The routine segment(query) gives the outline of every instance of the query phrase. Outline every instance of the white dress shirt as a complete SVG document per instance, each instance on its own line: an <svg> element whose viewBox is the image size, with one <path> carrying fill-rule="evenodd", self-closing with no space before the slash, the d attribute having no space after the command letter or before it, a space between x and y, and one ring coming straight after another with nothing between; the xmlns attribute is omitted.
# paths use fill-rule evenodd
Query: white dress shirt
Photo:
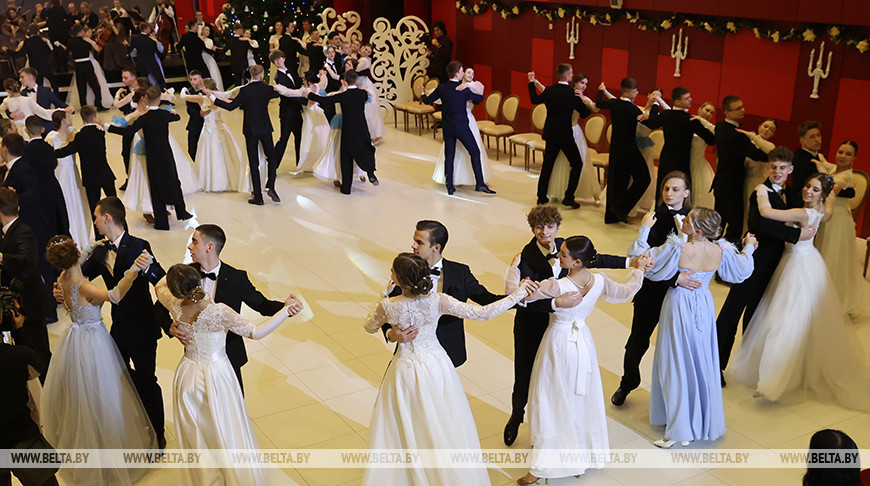
<svg viewBox="0 0 870 486"><path fill-rule="evenodd" d="M106 254L105 265L109 271L110 274L114 275L113 269L115 265L117 257L117 248L120 244L125 232L123 232L111 243L114 244L116 249L109 248Z"/></svg>
<svg viewBox="0 0 870 486"><path fill-rule="evenodd" d="M7 177L13 166L21 157L19 156L7 162L6 167L6 171L4 174L3 178L3 182L5 182L6 177ZM5 228L4 231L5 233Z"/></svg>
<svg viewBox="0 0 870 486"><path fill-rule="evenodd" d="M209 278L201 278L201 285L208 299L214 301L214 297L216 289L217 280L212 280ZM213 273L217 277L219 274L221 266L220 260L217 265L211 270L207 270L203 267L200 268L203 273Z"/></svg>

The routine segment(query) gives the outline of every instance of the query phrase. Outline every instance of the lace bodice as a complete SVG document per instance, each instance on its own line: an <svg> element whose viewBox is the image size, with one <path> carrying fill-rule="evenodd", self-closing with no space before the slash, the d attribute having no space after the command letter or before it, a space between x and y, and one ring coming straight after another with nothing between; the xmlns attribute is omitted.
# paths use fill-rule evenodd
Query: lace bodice
<svg viewBox="0 0 870 486"><path fill-rule="evenodd" d="M172 296L168 289L164 287L158 287L157 292L159 301L168 309L173 320L179 323L179 328L190 335L191 341L185 348L185 357L200 362L208 362L215 361L225 356L226 331L230 331L245 337L250 336L256 326L224 304L211 302L198 314L193 322L189 323L180 319L182 312L180 300Z"/></svg>
<svg viewBox="0 0 870 486"><path fill-rule="evenodd" d="M377 333L383 324L388 322L402 330L412 325L419 329L417 336L411 343L400 343L396 357L409 359L437 352L444 352L437 339L436 332L438 321L441 315L452 315L463 319L480 320L488 320L506 311L527 295L525 289L520 289L505 298L484 306L460 302L451 296L441 293L433 293L411 299L402 296L395 298L384 298L371 310L364 324L366 332Z"/></svg>
<svg viewBox="0 0 870 486"><path fill-rule="evenodd" d="M64 304L71 318L71 325L82 326L102 326L103 324L101 313L102 302L95 304L88 302L85 306L80 305L80 287L85 282L81 281L70 289L70 305Z"/></svg>
<svg viewBox="0 0 870 486"><path fill-rule="evenodd" d="M824 216L824 214L814 209L808 208L803 208L806 212L808 216L808 222L807 227L809 228L818 229L820 223ZM786 247L791 249L794 251L802 251L814 248L814 242L815 236L807 240L799 241L796 243L786 243Z"/></svg>

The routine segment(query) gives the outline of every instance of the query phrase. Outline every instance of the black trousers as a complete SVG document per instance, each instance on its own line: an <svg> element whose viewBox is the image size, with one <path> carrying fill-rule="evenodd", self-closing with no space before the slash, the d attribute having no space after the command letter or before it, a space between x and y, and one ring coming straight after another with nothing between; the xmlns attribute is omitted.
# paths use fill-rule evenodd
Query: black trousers
<svg viewBox="0 0 870 486"><path fill-rule="evenodd" d="M258 199L262 199L262 190L261 179L259 169L259 148L261 144L267 160L267 173L266 189L274 189L276 175L277 165L275 161L275 153L271 133L257 135L245 135L246 146L246 150L248 158L254 198Z"/></svg>
<svg viewBox="0 0 870 486"><path fill-rule="evenodd" d="M745 332L774 272L780 261L783 247L759 246L753 255L754 263L754 269L752 275L741 283L732 285L727 297L721 309L716 322L720 364L722 371L726 368L734 343L738 325L742 314L743 318L743 332Z"/></svg>
<svg viewBox="0 0 870 486"><path fill-rule="evenodd" d="M659 320L663 301L671 285L669 281L660 282L644 279L642 286L634 298L633 302L634 310L629 338L626 342L623 367L623 375L619 386L629 391L636 389L640 384L641 380L639 367L642 359L650 344L650 338Z"/></svg>
<svg viewBox="0 0 870 486"><path fill-rule="evenodd" d="M623 214L628 214L635 206L643 195L651 181L649 169L644 158L635 146L622 153L611 153L610 160L610 168L608 172L607 209L615 209ZM613 203L610 203L612 197Z"/></svg>
<svg viewBox="0 0 870 486"><path fill-rule="evenodd" d="M156 357L157 341L149 339L132 339L128 337L119 337L116 333L112 333L114 339L135 387L158 438L164 438L164 411L162 393L156 375Z"/></svg>
<svg viewBox="0 0 870 486"><path fill-rule="evenodd" d="M117 195L116 189L114 185L114 180L109 183L101 185L89 185L84 187L90 210L90 214L93 220L94 211L104 192L106 197ZM95 236L97 241L103 237L101 236L94 225Z"/></svg>
<svg viewBox="0 0 870 486"><path fill-rule="evenodd" d="M559 140L553 139L547 140L543 158L541 172L539 177L537 193L537 198L548 198L547 194L550 180L554 165L560 151L564 153L569 162L571 168L569 180L564 199L572 201L575 199L575 195L576 189L579 183L579 179L582 171L583 161L573 137L569 139Z"/></svg>
<svg viewBox="0 0 870 486"><path fill-rule="evenodd" d="M294 137L295 157L296 164L298 168L300 161L300 153L302 126L303 121L301 113L297 112L293 112L285 115L280 118L280 128L281 132L279 140L275 145L276 168L279 167L285 153L289 140L291 133Z"/></svg>
<svg viewBox="0 0 870 486"><path fill-rule="evenodd" d="M743 224L744 212L744 197L742 191L731 193L721 190L714 190L715 198L715 210L720 214L722 221L721 225L724 229L724 238L732 243L739 244L744 232Z"/></svg>
<svg viewBox="0 0 870 486"><path fill-rule="evenodd" d="M538 313L518 308L514 323L514 368L515 376L512 394L512 418L522 420L524 416L524 410L528 400L530 380L536 354L549 322L549 316L545 313Z"/></svg>
<svg viewBox="0 0 870 486"><path fill-rule="evenodd" d="M188 134L187 138L188 146L188 153L191 159L196 163L196 155L199 141L203 127L204 121L202 117L199 116L195 117L191 117L187 127Z"/></svg>
<svg viewBox="0 0 870 486"><path fill-rule="evenodd" d="M132 141L136 133L125 131L122 136L122 156L124 164L125 169L125 173L129 174L129 165L132 146Z"/></svg>
<svg viewBox="0 0 870 486"><path fill-rule="evenodd" d="M445 179L447 187L453 187L453 178L456 143L458 140L462 144L470 156L477 186L485 185L481 167L481 157L480 150L472 133L466 124L465 126L443 130L443 136L445 148Z"/></svg>
<svg viewBox="0 0 870 486"><path fill-rule="evenodd" d="M153 216L155 220L155 229L165 230L169 230L168 216L166 210L167 205L173 205L175 209L177 218L180 220L188 218L190 213L187 213L182 191L181 192L180 183L177 178L174 182L174 187L170 188L161 188L165 191L171 189L172 197L173 201L166 201L160 190L156 190L155 185L149 177L149 185L151 188L151 197L153 212Z"/></svg>
<svg viewBox="0 0 870 486"><path fill-rule="evenodd" d="M26 332L31 341L35 347L34 351L37 353L44 363L48 364L52 355L50 349L50 343L44 316L40 313L34 312L34 318L28 317L25 321L22 329ZM39 376L40 383L44 384L45 380L45 373Z"/></svg>
<svg viewBox="0 0 870 486"><path fill-rule="evenodd" d="M369 140L356 142L347 138L341 139L341 192L345 194L350 194L353 178L353 167L354 161L365 173L370 174L375 171L375 148Z"/></svg>
<svg viewBox="0 0 870 486"><path fill-rule="evenodd" d="M94 106L102 110L101 93L99 85L93 66L89 60L86 62L74 62L76 80L80 105L83 106L87 104L87 87L90 86L94 94Z"/></svg>

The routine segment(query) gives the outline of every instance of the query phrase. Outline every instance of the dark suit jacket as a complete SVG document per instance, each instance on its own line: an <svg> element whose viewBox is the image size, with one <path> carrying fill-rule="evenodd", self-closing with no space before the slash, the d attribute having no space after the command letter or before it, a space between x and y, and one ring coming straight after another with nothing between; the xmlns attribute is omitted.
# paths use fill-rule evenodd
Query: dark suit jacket
<svg viewBox="0 0 870 486"><path fill-rule="evenodd" d="M610 99L604 99L603 91L598 91L596 99L597 108L609 110L611 114L612 130L610 149L610 154L611 167L614 162L621 163L626 160L637 159L643 159L636 142L637 117L644 112L632 102L618 98ZM651 108L651 116L659 110L657 104Z"/></svg>
<svg viewBox="0 0 870 486"><path fill-rule="evenodd" d="M301 120L302 104L305 98L297 97L292 97L280 96L279 117L282 119L288 117L297 118L298 116ZM298 74L289 69L286 72L276 71L275 82L290 89L299 89L302 85L302 81Z"/></svg>
<svg viewBox="0 0 870 486"><path fill-rule="evenodd" d="M542 137L545 140L551 140L555 143L565 142L569 141L573 144L572 118L573 112L577 111L583 119L592 114L588 107L583 103L582 99L576 96L572 87L566 84L559 83L546 87L544 91L538 94L533 83L528 84L531 102L536 105L541 103L545 104L547 111Z"/></svg>
<svg viewBox="0 0 870 486"><path fill-rule="evenodd" d="M649 128L654 129L661 127L663 129L664 141L660 157L656 189L657 197L661 191L661 182L668 173L675 170L680 170L691 177L690 167L691 149L694 134L698 135L709 145L713 145L715 141L714 134L707 129L700 121L691 119L691 115L686 111L679 109L672 109L651 115L646 124Z"/></svg>
<svg viewBox="0 0 870 486"><path fill-rule="evenodd" d="M195 102L187 101L185 102L187 114L189 115L189 119L186 128L188 131L192 130L201 131L204 123L204 119L201 113L201 106ZM191 86L188 92L192 95L202 95L202 92L197 90Z"/></svg>
<svg viewBox="0 0 870 486"><path fill-rule="evenodd" d="M159 339L161 334L152 311L153 305L149 284L154 285L164 277L165 272L155 259L146 273L140 273L124 298L117 304L112 304L111 310L112 320L111 333L116 341L127 342L134 344L138 342L145 344ZM82 274L91 280L101 276L107 288L114 288L123 277L124 272L132 266L138 256L145 250L153 255L150 245L147 241L124 233L118 247L114 266L111 272L105 265L106 256L109 250L106 245L98 246L82 266Z"/></svg>
<svg viewBox="0 0 870 486"><path fill-rule="evenodd" d="M761 217L758 207L757 195L754 191L749 198L748 232L755 234L759 244L758 251L770 247L777 248L781 254L785 242L797 243L800 236L800 228L788 226L783 222L776 221ZM786 200L775 193L768 194L772 209L785 209L802 207L801 199L792 199L790 190L785 188ZM763 183L768 187L773 187L769 179Z"/></svg>
<svg viewBox="0 0 870 486"><path fill-rule="evenodd" d="M203 77L208 77L208 69L203 59L202 54L205 49L205 45L201 38L194 32L186 32L180 36L179 40L176 46L179 49L183 49L184 60L186 64L187 71L198 70L203 74Z"/></svg>
<svg viewBox="0 0 870 486"><path fill-rule="evenodd" d="M445 259L442 262L442 292L462 302L467 302L469 299L480 305L485 305L499 300L505 297L504 295L495 295L488 291L474 276L467 265ZM467 359L464 328L464 320L454 316L444 315L439 318L436 334L439 342L447 353L455 367L462 365ZM396 286L390 294L391 297L401 294L401 289ZM385 335L391 324L383 324L382 329Z"/></svg>
<svg viewBox="0 0 870 486"><path fill-rule="evenodd" d="M257 136L272 133L273 129L268 112L269 101L280 96L272 87L260 81L252 81L241 88L235 98L228 103L220 99L215 99L215 105L230 111L240 107L244 112L242 133L246 136Z"/></svg>
<svg viewBox="0 0 870 486"><path fill-rule="evenodd" d="M461 91L457 91L456 88L460 83L454 80L451 80L445 83L439 84L437 88L429 95L424 94L421 98L422 102L428 104L432 104L441 99L442 125L442 129L447 133L456 133L468 127L467 101L471 101L474 105L483 101L483 96L474 92L467 88Z"/></svg>
<svg viewBox="0 0 870 486"><path fill-rule="evenodd" d="M36 174L40 197L40 205L50 232L57 234L69 234L69 221L64 198L60 185L55 175L57 164L53 146L42 139L34 139L26 144L21 161L31 166Z"/></svg>
<svg viewBox="0 0 870 486"><path fill-rule="evenodd" d="M105 131L96 125L86 125L80 129L69 143L54 152L56 157L64 157L78 152L81 166L82 183L83 187L103 187L114 184L115 177L107 161Z"/></svg>
<svg viewBox="0 0 870 486"><path fill-rule="evenodd" d="M0 251L3 255L3 261L0 267L0 285L8 286L14 278L21 282L22 311L26 317L25 326L29 323L33 325L44 325L44 320L49 304L48 293L38 269L38 245L37 238L26 223L19 216L11 225L0 240Z"/></svg>
<svg viewBox="0 0 870 486"><path fill-rule="evenodd" d="M53 69L48 57L52 52L43 37L38 35L26 38L23 42L22 52L27 56L31 66L35 68L40 75L44 75L53 76Z"/></svg>
<svg viewBox="0 0 870 486"><path fill-rule="evenodd" d="M16 161L13 166L6 174L6 178L3 182L3 187L10 187L15 189L19 198L19 214L21 219L36 236L38 248L44 249L48 239L52 236L42 209L38 178L34 169L21 158Z"/></svg>
<svg viewBox="0 0 870 486"><path fill-rule="evenodd" d="M365 116L365 104L368 98L368 94L365 90L358 88L351 88L343 92L328 96L318 96L313 93L309 94L308 98L320 104L324 109L337 103L341 105L342 121L341 140L342 146L352 147L356 150L374 150Z"/></svg>
<svg viewBox="0 0 870 486"><path fill-rule="evenodd" d="M66 108L68 105L58 98L58 97L52 89L46 86L38 85L36 88L36 103L40 106L46 109L57 108L57 109ZM44 120L44 128L43 137L47 134L54 130L54 126L50 120ZM47 72L50 74L53 72L49 71Z"/></svg>
<svg viewBox="0 0 870 486"><path fill-rule="evenodd" d="M656 221L650 230L647 240L647 242L651 248L660 246L666 242L668 236L672 233L680 234L680 228L676 227L675 217L671 214L667 205L663 204L655 208ZM690 208L685 207L677 212L683 216L688 215Z"/></svg>
<svg viewBox="0 0 870 486"><path fill-rule="evenodd" d="M818 156L814 156L808 151L802 148L798 148L794 153L793 162L794 169L791 176L791 197L797 200L801 200L802 190L806 182L810 177L819 171L814 161L818 160ZM837 197L848 198L856 197L854 188L847 188L840 191Z"/></svg>
<svg viewBox="0 0 870 486"><path fill-rule="evenodd" d="M249 41L241 40L234 36L227 37L227 49L230 50L230 59L231 69L234 74L238 74L244 72L248 65L247 51L254 51Z"/></svg>
<svg viewBox="0 0 870 486"><path fill-rule="evenodd" d="M159 54L158 43L146 35L140 33L133 36L130 42L130 50L136 50L135 63L140 76L148 76L149 74L162 79L160 67L156 56Z"/></svg>
<svg viewBox="0 0 870 486"><path fill-rule="evenodd" d="M307 55L309 59L309 72L317 72L324 67L326 57L323 45L319 45L312 42L309 42L305 49L305 55Z"/></svg>
<svg viewBox="0 0 870 486"><path fill-rule="evenodd" d="M298 54L304 54L304 49L300 43L293 39L291 35L285 33L279 40L279 49L285 54L285 65L289 70L298 71L298 62L299 64Z"/></svg>
<svg viewBox="0 0 870 486"><path fill-rule="evenodd" d="M737 197L744 192L745 168L744 164L746 158L763 161L767 160L767 155L753 144L748 137L736 131L736 126L726 121L716 123L715 137L718 159L717 168L712 187L718 197Z"/></svg>

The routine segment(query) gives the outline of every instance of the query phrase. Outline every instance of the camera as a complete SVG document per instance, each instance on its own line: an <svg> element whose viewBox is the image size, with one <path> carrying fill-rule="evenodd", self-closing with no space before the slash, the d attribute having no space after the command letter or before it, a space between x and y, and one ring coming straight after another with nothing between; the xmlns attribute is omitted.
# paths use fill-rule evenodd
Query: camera
<svg viewBox="0 0 870 486"><path fill-rule="evenodd" d="M421 38L421 42L429 46L431 45L432 35L431 33L427 32L422 34Z"/></svg>
<svg viewBox="0 0 870 486"><path fill-rule="evenodd" d="M17 279L13 279L8 286L0 286L0 315L2 315L2 324L0 324L0 331L13 331L14 316L20 315L20 306L15 303L21 303L21 293L22 283Z"/></svg>

